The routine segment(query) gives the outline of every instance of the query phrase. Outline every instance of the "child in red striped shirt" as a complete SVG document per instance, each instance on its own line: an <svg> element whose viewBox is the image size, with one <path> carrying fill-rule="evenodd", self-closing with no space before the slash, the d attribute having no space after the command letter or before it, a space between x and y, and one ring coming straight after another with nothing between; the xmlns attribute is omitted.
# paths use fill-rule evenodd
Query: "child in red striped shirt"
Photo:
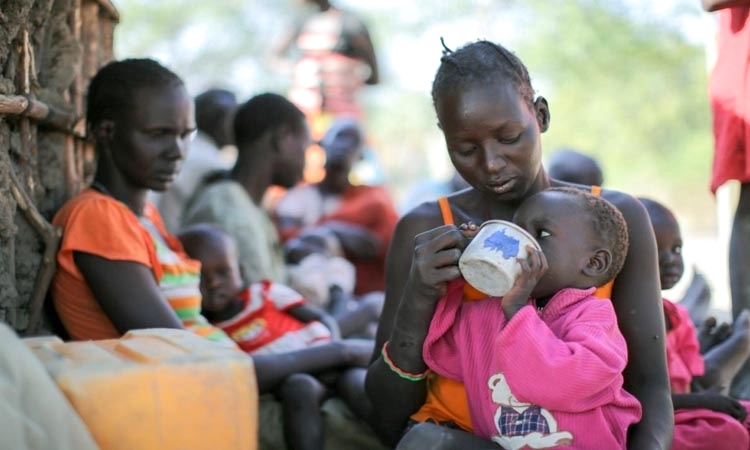
<svg viewBox="0 0 750 450"><path fill-rule="evenodd" d="M308 304L302 296L290 288L270 281L244 284L236 246L232 237L214 225L196 224L182 231L178 236L189 256L201 262L201 286L203 315L215 326L225 331L242 349L256 358L293 352L300 371L290 375L270 390L282 404L286 444L291 449L324 448L324 425L320 405L334 392L342 398L356 415L362 418L369 413L369 404L364 394L364 375L373 347L370 340L340 339L339 327L335 319L320 308ZM324 370L320 361L309 361L310 358L319 358L320 352L299 352L313 346L319 349L329 345L330 364ZM314 373L308 373L309 366L318 368Z"/></svg>

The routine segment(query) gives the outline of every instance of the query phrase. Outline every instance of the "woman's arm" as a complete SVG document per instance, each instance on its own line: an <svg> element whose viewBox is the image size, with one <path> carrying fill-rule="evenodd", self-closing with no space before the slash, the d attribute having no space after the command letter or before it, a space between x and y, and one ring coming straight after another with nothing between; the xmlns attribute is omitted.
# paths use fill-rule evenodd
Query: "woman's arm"
<svg viewBox="0 0 750 450"><path fill-rule="evenodd" d="M603 191L602 196L617 206L627 221L630 244L623 269L615 280L611 297L617 315L619 327L627 342L629 359L624 375L626 389L638 398L644 408L641 422L631 428L627 448L634 450L665 450L670 448L674 424L674 415L672 406L666 362L665 341L665 330L658 273L658 260L654 234L646 211L638 201L629 195L612 191Z"/></svg>
<svg viewBox="0 0 750 450"><path fill-rule="evenodd" d="M740 6L745 6L750 5L750 1L746 0L702 0L702 5L704 10L708 12L713 12L722 9Z"/></svg>
<svg viewBox="0 0 750 450"><path fill-rule="evenodd" d="M111 260L89 253L74 251L73 259L104 312L118 331L123 334L132 329L155 328L183 328L182 323L163 295L150 268L137 262Z"/></svg>
<svg viewBox="0 0 750 450"><path fill-rule="evenodd" d="M366 382L366 390L375 410L371 423L384 441L393 444L398 441L409 418L424 402L426 393L425 380L413 381L402 378L388 367L379 354L383 344L388 341L388 351L393 364L405 372L416 374L424 372L427 368L422 357L422 348L437 301L446 292L447 282L459 276L457 262L466 241L455 226L441 226L431 229L436 221L424 208L437 208L433 204L423 206L404 217L397 226L389 251L386 264L387 274L386 298L377 333L374 360L368 371Z"/></svg>

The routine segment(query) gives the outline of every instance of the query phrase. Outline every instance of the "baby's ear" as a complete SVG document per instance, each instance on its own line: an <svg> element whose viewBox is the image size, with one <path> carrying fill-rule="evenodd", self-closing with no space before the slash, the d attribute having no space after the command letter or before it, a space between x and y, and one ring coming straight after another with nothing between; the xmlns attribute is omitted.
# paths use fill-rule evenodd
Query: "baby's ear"
<svg viewBox="0 0 750 450"><path fill-rule="evenodd" d="M539 124L540 132L544 133L548 130L551 118L550 113L549 106L547 101L544 97L540 96L535 99L533 104L538 124Z"/></svg>
<svg viewBox="0 0 750 450"><path fill-rule="evenodd" d="M609 269L612 259L612 253L607 249L597 249L590 257L587 264L584 268L583 271L586 276L593 278L598 278L604 275Z"/></svg>

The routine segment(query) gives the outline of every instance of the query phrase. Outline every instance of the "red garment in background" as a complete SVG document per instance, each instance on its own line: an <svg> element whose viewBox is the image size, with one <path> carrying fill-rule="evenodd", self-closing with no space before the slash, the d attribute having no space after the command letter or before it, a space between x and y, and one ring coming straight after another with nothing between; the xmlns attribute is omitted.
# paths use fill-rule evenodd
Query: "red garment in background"
<svg viewBox="0 0 750 450"><path fill-rule="evenodd" d="M747 91L750 86L750 26L748 19L750 15L750 5L723 9L718 12L718 58L710 76L709 90L713 119L713 127L715 143L711 188L713 193L728 180L737 180L743 183L750 182L750 129L747 124L750 119L750 98Z"/></svg>
<svg viewBox="0 0 750 450"><path fill-rule="evenodd" d="M289 97L314 123L316 117L323 115L334 116L347 115L362 120L362 111L358 101L358 94L370 74L368 65L354 54L352 40L366 32L363 24L353 14L330 7L307 18L300 27L297 34L296 45L303 52L303 56L296 62Z"/></svg>
<svg viewBox="0 0 750 450"><path fill-rule="evenodd" d="M308 225L322 225L328 222L343 222L360 226L376 236L379 242L378 254L374 259L366 260L357 259L348 254L343 255L355 266L356 272L355 295L360 295L375 291L385 291L385 256L398 220L398 216L388 191L382 186L357 185L348 187L341 195L340 204L337 209L329 213L321 215L316 222ZM281 230L280 234L284 241L296 236L301 232L302 228Z"/></svg>

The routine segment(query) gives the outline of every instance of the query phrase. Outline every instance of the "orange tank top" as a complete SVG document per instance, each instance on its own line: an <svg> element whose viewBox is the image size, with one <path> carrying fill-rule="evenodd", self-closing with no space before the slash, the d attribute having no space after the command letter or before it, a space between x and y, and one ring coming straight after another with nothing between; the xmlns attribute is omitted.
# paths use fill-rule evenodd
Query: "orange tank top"
<svg viewBox="0 0 750 450"><path fill-rule="evenodd" d="M451 422L465 430L471 432L472 428L467 397L464 387L461 382L443 377L432 372L427 381L427 396L424 404L411 418L416 421L421 422L430 420L438 423ZM440 208L444 224L455 224L448 198L444 196L438 199L438 204ZM464 288L463 296L465 301L475 301L487 296L467 283ZM597 289L594 295L600 298L610 298L613 282L611 281ZM601 192L601 186L591 186L591 193L598 196Z"/></svg>

